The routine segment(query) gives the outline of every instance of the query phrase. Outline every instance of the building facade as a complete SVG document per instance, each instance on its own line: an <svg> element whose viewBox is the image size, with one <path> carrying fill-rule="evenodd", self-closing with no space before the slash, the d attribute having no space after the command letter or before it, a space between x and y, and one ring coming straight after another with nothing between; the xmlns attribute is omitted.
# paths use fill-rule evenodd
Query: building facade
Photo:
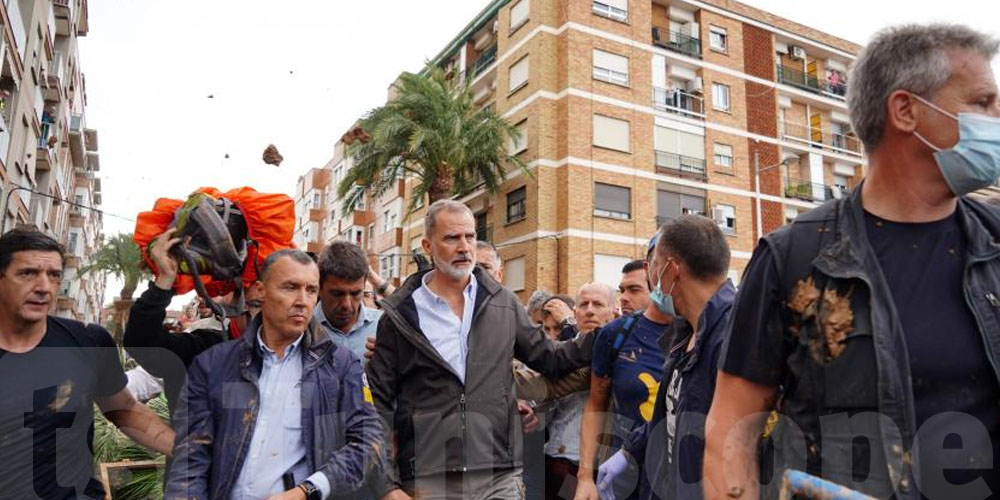
<svg viewBox="0 0 1000 500"><path fill-rule="evenodd" d="M475 102L492 108L522 131L523 137L509 148L528 165L531 176L512 171L496 195L475 191L459 198L474 211L479 236L497 246L504 261L506 285L524 300L537 288L567 294L590 280L617 285L623 264L644 256L646 245L661 223L688 212L713 218L727 236L733 254L731 275L737 282L758 238L813 207L854 187L864 175L864 152L850 128L845 100L847 68L862 47L734 1L714 0L494 0L433 61L460 75L471 75ZM411 181L404 180L397 190L371 202L374 247L383 275L404 276L416 269L410 257L420 247L424 208L405 217Z"/></svg>
<svg viewBox="0 0 1000 500"><path fill-rule="evenodd" d="M67 250L64 277L54 309L55 314L87 321L99 321L103 302L104 282L100 275L78 276L76 272L101 244L102 216L99 211L101 196L97 132L86 127L86 82L79 63L78 39L89 31L87 0L10 0L0 5L3 35L0 39L0 183L3 188L3 229L7 230L20 226L34 227L59 240Z"/></svg>

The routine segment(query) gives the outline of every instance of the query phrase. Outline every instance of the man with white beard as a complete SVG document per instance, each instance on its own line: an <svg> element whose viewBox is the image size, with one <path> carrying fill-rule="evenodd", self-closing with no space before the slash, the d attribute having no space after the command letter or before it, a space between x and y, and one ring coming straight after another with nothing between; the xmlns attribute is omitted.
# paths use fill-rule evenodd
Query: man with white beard
<svg viewBox="0 0 1000 500"><path fill-rule="evenodd" d="M381 302L385 313L379 323L374 354L366 369L376 408L387 422L385 450L388 466L373 489L386 499L409 499L419 493L420 499L461 498L476 500L491 498L523 499L520 426L510 367L514 357L553 380L591 363L592 336L586 335L565 343L548 339L513 295L475 265L476 235L473 213L463 203L441 199L429 207L424 224L423 251L433 259L434 269L411 275L397 291Z"/></svg>

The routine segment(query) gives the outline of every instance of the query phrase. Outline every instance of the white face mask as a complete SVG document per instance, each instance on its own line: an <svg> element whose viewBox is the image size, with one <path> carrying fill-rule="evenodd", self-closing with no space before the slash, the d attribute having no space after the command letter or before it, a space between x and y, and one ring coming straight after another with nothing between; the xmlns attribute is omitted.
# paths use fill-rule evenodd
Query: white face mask
<svg viewBox="0 0 1000 500"><path fill-rule="evenodd" d="M934 157L944 178L952 192L957 196L962 196L994 184L1000 176L1000 118L976 113L959 113L957 117L918 95L912 94L921 102L933 109L957 121L959 132L959 141L951 149L944 149L933 144L914 130L913 134L935 152Z"/></svg>

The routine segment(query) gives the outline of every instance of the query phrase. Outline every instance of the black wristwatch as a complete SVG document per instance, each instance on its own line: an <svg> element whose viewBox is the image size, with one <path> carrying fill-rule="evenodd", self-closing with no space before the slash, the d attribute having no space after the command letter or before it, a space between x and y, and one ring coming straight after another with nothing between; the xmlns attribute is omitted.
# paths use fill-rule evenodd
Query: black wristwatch
<svg viewBox="0 0 1000 500"><path fill-rule="evenodd" d="M319 489L310 481L306 480L299 484L298 487L302 489L306 494L307 500L322 500L322 495Z"/></svg>
<svg viewBox="0 0 1000 500"><path fill-rule="evenodd" d="M375 291L380 295L385 296L385 294L390 284L388 280L387 280L383 282L383 284L376 288Z"/></svg>

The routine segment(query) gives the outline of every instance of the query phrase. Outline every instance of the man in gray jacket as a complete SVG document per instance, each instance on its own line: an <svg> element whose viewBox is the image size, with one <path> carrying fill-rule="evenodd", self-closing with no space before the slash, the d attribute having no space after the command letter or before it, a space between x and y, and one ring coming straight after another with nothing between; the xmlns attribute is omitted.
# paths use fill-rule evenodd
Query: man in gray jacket
<svg viewBox="0 0 1000 500"><path fill-rule="evenodd" d="M398 290L381 303L385 312L378 327L375 354L366 368L376 407L396 436L386 435L386 450L390 458L384 488L387 499L467 498L473 500L489 498L524 498L521 477L521 440L511 366L514 357L553 379L590 364L592 340L588 334L570 342L550 341L532 322L514 295L475 265L476 234L473 213L462 203L441 199L428 207L422 249L433 258L434 270L413 274Z"/></svg>

